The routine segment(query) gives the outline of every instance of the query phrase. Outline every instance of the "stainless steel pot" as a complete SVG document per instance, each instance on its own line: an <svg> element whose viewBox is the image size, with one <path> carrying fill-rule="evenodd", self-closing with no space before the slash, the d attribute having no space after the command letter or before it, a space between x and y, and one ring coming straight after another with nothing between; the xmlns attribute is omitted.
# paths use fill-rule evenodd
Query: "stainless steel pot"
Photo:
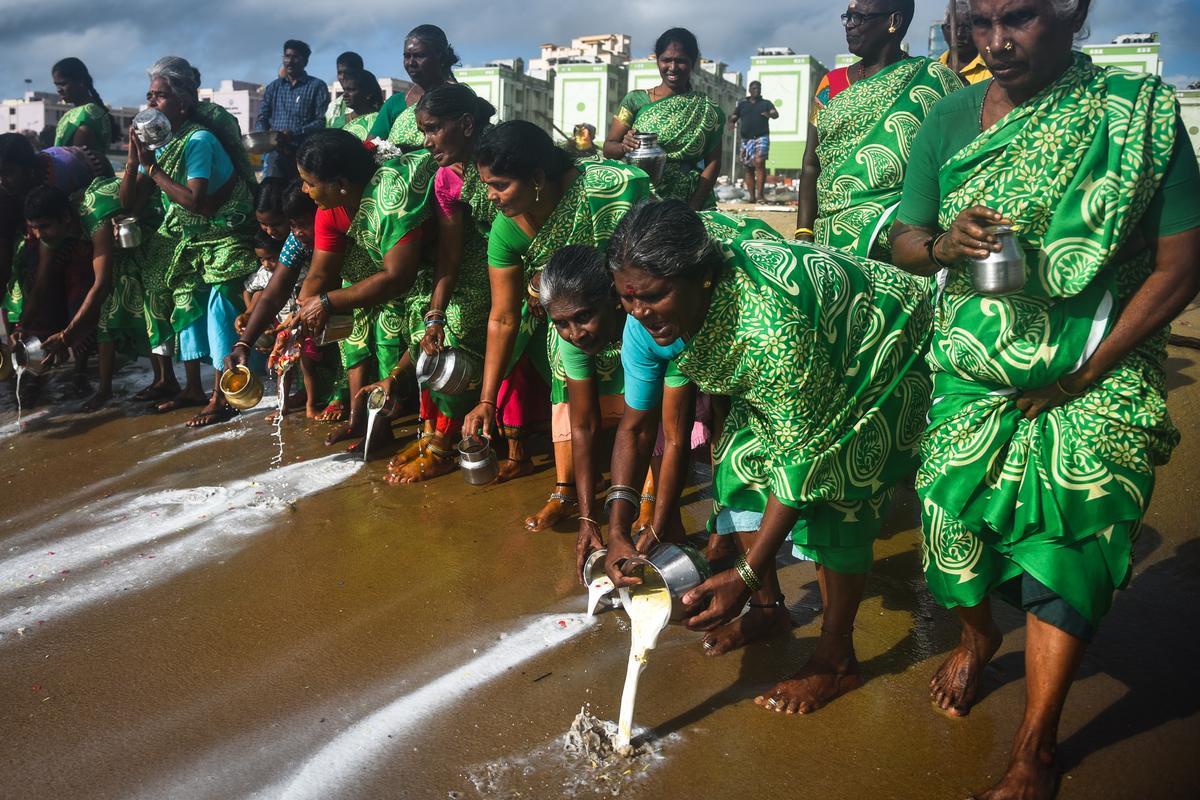
<svg viewBox="0 0 1200 800"><path fill-rule="evenodd" d="M122 216L115 219L114 224L116 238L119 246L124 249L134 249L142 244L142 232L137 219L132 216Z"/></svg>
<svg viewBox="0 0 1200 800"><path fill-rule="evenodd" d="M458 445L459 463L464 479L469 485L484 485L492 482L498 474L498 460L487 439L472 435L462 439Z"/></svg>
<svg viewBox="0 0 1200 800"><path fill-rule="evenodd" d="M277 132L273 131L260 131L244 134L242 137L242 142L245 149L248 153L261 155L262 154L273 151L279 146L279 137Z"/></svg>
<svg viewBox="0 0 1200 800"><path fill-rule="evenodd" d="M19 341L13 341L11 359L12 365L16 371L27 370L36 375L40 375L48 369L45 359L46 354L40 339L35 336L27 336Z"/></svg>
<svg viewBox="0 0 1200 800"><path fill-rule="evenodd" d="M683 595L710 577L711 571L709 565L700 552L689 546L669 543L659 543L644 556L636 556L629 558L623 569L626 574L641 577L648 571L657 573L670 592L672 604L671 622L682 622L685 609L681 600Z"/></svg>
<svg viewBox="0 0 1200 800"><path fill-rule="evenodd" d="M973 287L980 293L991 295L1002 295L1016 292L1022 289L1026 281L1026 263L1023 251L1013 228L1007 225L994 225L988 227L988 231L999 239L1001 246L1000 252L991 252L985 259L973 259L970 268L970 275Z"/></svg>
<svg viewBox="0 0 1200 800"><path fill-rule="evenodd" d="M649 175L653 183L657 184L661 180L667 157L666 151L657 144L657 133L635 131L633 135L638 142L638 147L627 153L625 157L626 162L643 170Z"/></svg>
<svg viewBox="0 0 1200 800"><path fill-rule="evenodd" d="M167 143L172 137L172 126L167 117L160 110L153 108L142 109L134 118L132 124L137 138L153 150L157 150Z"/></svg>
<svg viewBox="0 0 1200 800"><path fill-rule="evenodd" d="M444 348L431 356L422 351L416 365L417 383L431 391L449 395L463 394L479 387L482 376L482 366L477 358L463 350L455 348Z"/></svg>

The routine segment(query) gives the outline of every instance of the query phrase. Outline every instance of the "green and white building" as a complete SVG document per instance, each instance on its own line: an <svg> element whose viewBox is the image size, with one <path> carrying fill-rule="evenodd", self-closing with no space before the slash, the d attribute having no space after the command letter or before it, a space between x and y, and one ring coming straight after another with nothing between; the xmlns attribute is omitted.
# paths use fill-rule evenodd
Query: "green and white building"
<svg viewBox="0 0 1200 800"><path fill-rule="evenodd" d="M762 86L762 96L774 103L780 118L770 121L770 152L767 164L772 171L799 171L802 167L807 138L811 106L817 85L828 70L812 56L793 54L775 54L752 56L747 82L759 81Z"/></svg>
<svg viewBox="0 0 1200 800"><path fill-rule="evenodd" d="M498 111L493 121L524 120L534 123L550 133L554 110L553 96L554 92L552 80L546 80L526 74L522 59L518 58L509 61L497 61L482 67L471 67L454 70L458 81L469 86L481 97L489 101Z"/></svg>
<svg viewBox="0 0 1200 800"><path fill-rule="evenodd" d="M561 63L555 68L553 102L553 125L558 129L549 131L558 142L570 135L575 125L585 123L595 126L597 142L602 142L607 133L609 124L624 94L627 81L626 66L606 63Z"/></svg>
<svg viewBox="0 0 1200 800"><path fill-rule="evenodd" d="M1157 32L1147 34L1127 34L1117 37L1112 44L1082 45L1082 51L1091 57L1094 63L1100 66L1118 67L1131 71L1158 75L1162 75L1163 63L1159 53L1160 45Z"/></svg>

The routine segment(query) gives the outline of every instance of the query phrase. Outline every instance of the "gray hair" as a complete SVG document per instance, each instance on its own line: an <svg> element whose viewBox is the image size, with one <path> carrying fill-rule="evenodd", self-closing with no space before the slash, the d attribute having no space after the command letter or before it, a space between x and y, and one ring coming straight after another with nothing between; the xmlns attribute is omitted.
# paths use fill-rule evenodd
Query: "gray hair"
<svg viewBox="0 0 1200 800"><path fill-rule="evenodd" d="M1089 15L1095 0L1048 0L1056 18L1060 20L1067 20L1077 13L1082 2ZM1076 34L1074 38L1077 43L1085 40L1091 35L1089 26L1085 21L1081 28ZM956 0L956 9L957 3L963 0Z"/></svg>
<svg viewBox="0 0 1200 800"><path fill-rule="evenodd" d="M710 239L698 214L682 201L672 199L657 201L643 201L633 207L618 224L609 243L608 256L608 269L613 272L631 266L663 279L698 279L707 266L720 258L717 248Z"/></svg>
<svg viewBox="0 0 1200 800"><path fill-rule="evenodd" d="M610 298L613 291L612 279L606 268L603 254L593 247L584 245L570 245L557 251L541 274L539 298L544 308L557 300L568 300L575 301L585 308L595 308Z"/></svg>
<svg viewBox="0 0 1200 800"><path fill-rule="evenodd" d="M1048 0L1055 14L1058 19L1068 19L1078 11L1081 0ZM969 11L970 0L956 0L956 10L960 15Z"/></svg>
<svg viewBox="0 0 1200 800"><path fill-rule="evenodd" d="M193 68L188 61L180 57L172 56L164 56L155 62L147 71L150 80L162 79L167 82L172 92L186 108L195 108L198 104L198 71Z"/></svg>

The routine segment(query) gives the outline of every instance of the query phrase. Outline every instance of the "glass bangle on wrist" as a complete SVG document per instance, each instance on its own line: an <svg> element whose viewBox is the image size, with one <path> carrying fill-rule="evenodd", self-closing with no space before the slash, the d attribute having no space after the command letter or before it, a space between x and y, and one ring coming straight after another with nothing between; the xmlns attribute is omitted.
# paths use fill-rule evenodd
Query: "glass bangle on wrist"
<svg viewBox="0 0 1200 800"><path fill-rule="evenodd" d="M747 586L752 592L760 590L762 587L761 581L747 561L743 553L737 560L735 564L735 568L742 579Z"/></svg>
<svg viewBox="0 0 1200 800"><path fill-rule="evenodd" d="M325 311L332 314L333 312L333 306L327 292L322 292L319 296L319 300Z"/></svg>

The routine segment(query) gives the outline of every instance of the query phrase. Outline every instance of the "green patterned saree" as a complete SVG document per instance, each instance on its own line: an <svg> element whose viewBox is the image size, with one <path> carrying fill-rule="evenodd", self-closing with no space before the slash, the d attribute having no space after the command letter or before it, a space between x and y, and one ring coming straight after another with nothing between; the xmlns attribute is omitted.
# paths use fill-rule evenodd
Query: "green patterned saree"
<svg viewBox="0 0 1200 800"><path fill-rule="evenodd" d="M394 122L388 137L388 141L399 146L409 148L424 148L424 135L420 130L415 117L415 106L409 106L404 109Z"/></svg>
<svg viewBox="0 0 1200 800"><path fill-rule="evenodd" d="M353 285L382 271L385 254L428 218L437 163L426 151L405 155L382 164L364 190L361 202L348 231L349 243L342 269L343 286ZM406 312L411 291L373 307L353 309L354 327L350 337L340 344L344 366L349 369L372 357L376 359L380 375L386 375L397 365L410 333Z"/></svg>
<svg viewBox="0 0 1200 800"><path fill-rule="evenodd" d="M786 242L763 221L707 211L701 215L711 239L721 248L726 267L717 280L704 324L676 360L679 371L706 393L731 397L731 408L714 450L714 517L723 508L763 513L770 495L802 513L792 532L793 544L807 556L838 572L864 573L871 564L871 552L893 484L913 470L929 397L929 382L922 358L932 319L923 280L884 264L799 242Z"/></svg>
<svg viewBox="0 0 1200 800"><path fill-rule="evenodd" d="M1028 572L1094 625L1110 607L1113 590L1128 581L1132 545L1154 485L1154 467L1166 462L1179 437L1166 411L1163 366L1167 329L1147 339L1082 396L1027 421L1013 404L1020 391L1048 386L1083 365L1111 330L1123 307L1152 271L1152 253L1130 239L1163 178L1174 143L1177 111L1174 93L1156 77L1097 67L1077 52L1074 63L1056 82L1013 111L954 156L940 171L940 226L947 228L963 208L983 203L1014 221L1029 265L1026 286L1020 293L998 297L976 294L964 272L952 271L939 310L929 359L935 388L918 483L924 514L926 574L931 591L944 606L973 606L1006 581Z"/></svg>
<svg viewBox="0 0 1200 800"><path fill-rule="evenodd" d="M704 94L695 90L653 101L646 90L636 90L627 94L621 102L616 117L620 122L637 131L657 133L658 143L667 153L668 159L661 179L655 186L656 194L665 199L677 199L688 203L695 193L704 159L721 145L725 118L723 111ZM715 195L711 194L703 207L716 208Z"/></svg>
<svg viewBox="0 0 1200 800"><path fill-rule="evenodd" d="M819 175L817 183L818 216L813 226L816 243L845 250L860 256L886 258L891 253L887 235L900 201L910 145L930 108L940 99L963 86L955 74L934 59L908 57L839 92L817 116Z"/></svg>
<svg viewBox="0 0 1200 800"><path fill-rule="evenodd" d="M112 142L112 125L107 109L97 103L90 103L70 109L58 122L55 129L54 147L72 146L75 134L81 128L87 128L91 130L95 139L96 147L100 152L104 152Z"/></svg>
<svg viewBox="0 0 1200 800"><path fill-rule="evenodd" d="M330 127L339 128L351 133L361 140L365 141L369 134L371 128L379 112L373 112L371 113L358 116L348 121L341 117L340 124L336 124L330 125Z"/></svg>
<svg viewBox="0 0 1200 800"><path fill-rule="evenodd" d="M111 290L102 307L98 324L97 337L100 342L115 342L122 353L133 356L144 354L148 349L143 294L140 275L142 255L141 248L122 249L114 242ZM84 233L89 239L104 225L112 225L112 220L122 213L119 194L120 182L117 178L96 178L76 201L76 208Z"/></svg>

